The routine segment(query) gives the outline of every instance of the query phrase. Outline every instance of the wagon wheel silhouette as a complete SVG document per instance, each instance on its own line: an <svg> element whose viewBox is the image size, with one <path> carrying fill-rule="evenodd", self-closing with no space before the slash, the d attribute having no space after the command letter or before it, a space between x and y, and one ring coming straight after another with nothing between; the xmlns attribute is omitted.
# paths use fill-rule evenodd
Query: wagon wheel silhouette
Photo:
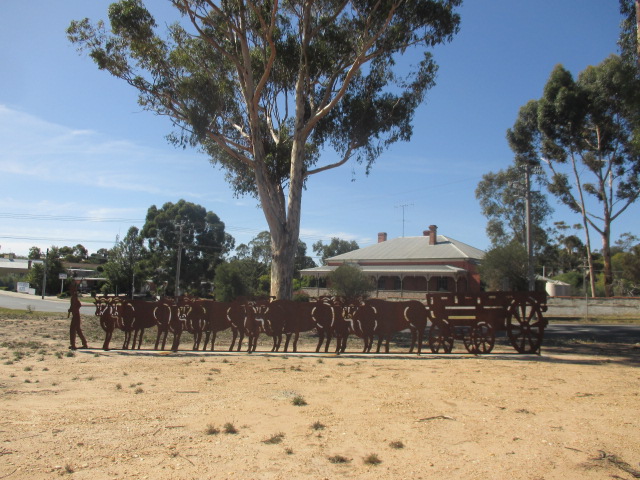
<svg viewBox="0 0 640 480"><path fill-rule="evenodd" d="M491 323L484 321L478 321L471 329L468 335L463 336L463 340L465 347L469 353L476 354L487 354L491 352L495 344L495 329Z"/></svg>
<svg viewBox="0 0 640 480"><path fill-rule="evenodd" d="M506 321L507 327L507 335L512 345L518 353L535 353L539 351L542 341L546 325L546 321L543 317L539 302L530 295L522 295L513 299L508 309Z"/></svg>
<svg viewBox="0 0 640 480"><path fill-rule="evenodd" d="M428 338L429 346L433 354L434 353L451 353L454 340L449 322L446 320L440 320L433 323L430 328Z"/></svg>

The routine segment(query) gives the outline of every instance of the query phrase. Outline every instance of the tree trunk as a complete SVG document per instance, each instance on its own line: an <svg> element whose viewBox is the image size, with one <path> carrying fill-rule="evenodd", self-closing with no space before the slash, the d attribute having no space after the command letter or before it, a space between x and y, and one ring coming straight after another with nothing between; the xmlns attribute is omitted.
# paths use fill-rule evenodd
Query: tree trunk
<svg viewBox="0 0 640 480"><path fill-rule="evenodd" d="M610 246L610 233L609 224L607 224L603 233L602 234L602 252L604 264L604 282L605 296L609 297L613 296L613 277L611 257Z"/></svg>

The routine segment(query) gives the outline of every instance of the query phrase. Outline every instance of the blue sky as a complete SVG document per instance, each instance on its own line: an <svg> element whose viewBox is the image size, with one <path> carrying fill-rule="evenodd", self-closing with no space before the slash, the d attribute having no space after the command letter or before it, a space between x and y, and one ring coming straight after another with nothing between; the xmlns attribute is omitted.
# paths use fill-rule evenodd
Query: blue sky
<svg viewBox="0 0 640 480"><path fill-rule="evenodd" d="M148 207L186 199L218 214L237 243L246 243L268 227L253 198L236 199L224 181L224 172L213 168L198 151L174 149L164 138L172 129L168 120L140 109L134 89L99 69L68 42L64 33L71 19L104 19L110 0L31 0L2 0L0 6L0 252L27 253L29 248L82 244L92 252L113 245L116 235L123 236L131 225L142 226ZM303 196L301 237L310 252L312 243L336 236L365 246L376 242L378 231L393 237L419 235L433 223L446 235L485 250L490 245L485 233L486 223L473 192L484 173L506 168L514 158L505 139L505 131L514 124L519 108L529 100L538 97L553 67L560 62L576 75L588 65L597 64L616 51L620 19L617 0L494 0L482 2L467 0L461 11L461 33L451 43L437 48L435 55L440 67L436 84L415 116L413 141L395 145L381 156L368 177L360 165L352 164L312 177ZM612 239L627 231L640 236L639 205L633 206L614 225ZM148 3L157 18L175 18L171 6L157 0ZM555 213L552 221L580 222L550 197Z"/></svg>

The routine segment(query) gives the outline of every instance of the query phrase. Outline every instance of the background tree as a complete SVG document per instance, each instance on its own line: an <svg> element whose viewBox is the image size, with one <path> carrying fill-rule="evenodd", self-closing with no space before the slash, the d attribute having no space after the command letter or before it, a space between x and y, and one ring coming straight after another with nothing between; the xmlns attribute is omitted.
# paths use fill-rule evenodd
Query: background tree
<svg viewBox="0 0 640 480"><path fill-rule="evenodd" d="M364 274L359 266L352 264L343 264L328 275L327 280L331 294L343 298L346 302L355 304L359 303L370 296L371 292L375 287L374 281L371 277Z"/></svg>
<svg viewBox="0 0 640 480"><path fill-rule="evenodd" d="M493 246L509 244L514 239L526 246L526 216L524 183L524 173L521 167L513 165L504 170L500 170L496 173L490 172L484 175L475 192L476 197L479 201L483 214L488 220L486 231ZM531 190L531 219L533 247L534 253L539 253L548 242L548 236L544 226L553 211L549 205L545 195L541 191ZM537 174L532 176L538 185L544 185L544 178Z"/></svg>
<svg viewBox="0 0 640 480"><path fill-rule="evenodd" d="M47 253L42 256L43 263L34 263L26 276L26 281L30 284L31 288L35 288L37 294L41 296L42 292L43 277L46 268L46 295L54 295L60 291L60 284L59 273L67 273L67 270L63 267L59 247L53 246L49 248Z"/></svg>
<svg viewBox="0 0 640 480"><path fill-rule="evenodd" d="M638 26L640 23L640 0L620 0L620 12L623 17L621 24L621 30L619 42L622 57L629 65L635 65L640 75L640 30Z"/></svg>
<svg viewBox="0 0 640 480"><path fill-rule="evenodd" d="M319 256L322 265L326 265L326 259L328 258L359 249L359 246L356 241L349 241L341 239L337 237L332 237L330 243L325 246L321 240L313 244L313 251Z"/></svg>
<svg viewBox="0 0 640 480"><path fill-rule="evenodd" d="M570 72L560 65L554 69L544 89L543 97L522 107L513 129L509 131L509 139L513 150L523 157L538 161L542 158L550 171L549 189L558 199L581 217L585 232L586 245L593 290L595 295L595 280L589 228L593 228L601 236L604 267L605 296L611 296L613 281L610 248L611 224L640 196L640 144L637 136L640 131L640 77L636 76L635 70L616 56L611 56L599 65L585 69L575 82Z"/></svg>
<svg viewBox="0 0 640 480"><path fill-rule="evenodd" d="M479 267L481 277L488 290L495 291L511 290L516 291L528 291L528 276L527 261L528 257L526 247L516 240L514 240L504 245L499 245L494 247L487 251Z"/></svg>
<svg viewBox="0 0 640 480"><path fill-rule="evenodd" d="M229 262L225 262L221 264L216 268L215 277L215 286L214 293L216 301L232 301L241 297L249 298L255 296L255 289L251 282L251 278L254 274L250 261L233 259Z"/></svg>
<svg viewBox="0 0 640 480"><path fill-rule="evenodd" d="M28 259L33 260L38 260L42 259L43 255L43 254L40 248L35 246L33 246L29 249L28 258Z"/></svg>
<svg viewBox="0 0 640 480"><path fill-rule="evenodd" d="M174 292L177 266L177 253L181 243L181 265L180 278L181 284L199 293L201 282L209 282L214 279L215 269L222 261L224 257L234 246L234 239L225 232L225 225L215 213L208 211L203 207L181 199L176 203L167 202L159 209L154 205L149 208L144 225L140 233L147 242L150 255L147 269L155 271L154 277L158 284L168 282L168 292Z"/></svg>
<svg viewBox="0 0 640 480"><path fill-rule="evenodd" d="M269 296L270 292L270 280L268 274L271 268L272 258L271 239L269 231L262 231L247 244L249 245L241 244L236 249L236 258L245 261L245 270L250 277L254 289L253 294L259 296ZM316 266L312 258L306 255L307 244L298 239L298 246L296 250L294 277L298 280L300 270Z"/></svg>
<svg viewBox="0 0 640 480"><path fill-rule="evenodd" d="M103 289L104 291L118 294L125 293L132 297L136 290L140 290L141 286L147 279L147 273L144 261L149 254L144 246L144 240L140 235L137 227L131 226L122 241L116 241L116 245L110 250L107 263L104 264L102 268L107 282Z"/></svg>
<svg viewBox="0 0 640 480"><path fill-rule="evenodd" d="M87 260L89 256L88 251L83 245L79 244L73 247L65 246L59 248L59 252L61 257L65 262L72 263L80 263Z"/></svg>
<svg viewBox="0 0 640 480"><path fill-rule="evenodd" d="M155 113L169 116L180 130L172 137L176 144L198 146L210 156L212 163L226 169L227 178L237 195L252 194L260 201L272 240L271 293L281 299L291 296L300 225L302 191L309 176L341 166L353 158L366 166L367 173L383 150L399 140L406 141L412 136L412 116L429 88L433 86L437 67L429 51L439 43L450 41L458 29L460 19L455 10L462 0L318 1L255 2L250 0L213 1L171 0L183 16L183 22L169 26L168 41L155 34L156 22L140 0L123 0L109 7L110 35L101 22L93 26L88 19L72 22L68 30L69 39L92 57L99 67L129 83L140 92L139 104ZM395 60L413 50L422 56L400 74ZM337 162L319 164L321 150L332 147L337 153Z"/></svg>

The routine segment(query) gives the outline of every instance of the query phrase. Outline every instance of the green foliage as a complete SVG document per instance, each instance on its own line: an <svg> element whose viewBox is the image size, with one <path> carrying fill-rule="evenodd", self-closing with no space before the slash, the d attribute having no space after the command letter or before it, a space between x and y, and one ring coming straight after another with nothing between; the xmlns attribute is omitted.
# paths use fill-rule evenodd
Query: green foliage
<svg viewBox="0 0 640 480"><path fill-rule="evenodd" d="M369 297L371 292L375 287L373 279L363 273L359 266L352 264L343 264L336 269L332 273L328 275L328 282L331 294L346 299L346 301L356 303Z"/></svg>
<svg viewBox="0 0 640 480"><path fill-rule="evenodd" d="M146 221L139 235L148 242L149 257L145 268L153 272L157 284L167 283L169 292L174 292L179 244L182 244L180 282L185 290L199 290L201 282L213 280L216 268L223 260L225 255L233 248L235 239L225 232L225 226L218 216L203 207L180 199L177 203L166 202L159 210L154 204L148 209Z"/></svg>
<svg viewBox="0 0 640 480"><path fill-rule="evenodd" d="M115 293L132 295L132 287L139 291L143 282L147 280L149 272L145 269L145 261L148 256L148 252L143 244L143 238L139 235L139 231L137 227L131 226L122 241L117 241L115 246L109 251L107 263L103 265L102 269L107 282L102 288L103 293Z"/></svg>
<svg viewBox="0 0 640 480"><path fill-rule="evenodd" d="M505 245L497 246L489 250L484 257L479 268L482 280L488 290L493 291L525 291L528 289L527 270L527 252L525 247L517 241L513 241Z"/></svg>
<svg viewBox="0 0 640 480"><path fill-rule="evenodd" d="M63 266L58 247L52 246L45 255L45 263L34 263L25 278L32 288L36 288L36 294L41 295L42 291L43 277L45 273L45 264L46 266L46 294L51 295L57 293L60 289L60 285L59 274L68 272Z"/></svg>
<svg viewBox="0 0 640 480"><path fill-rule="evenodd" d="M326 264L326 259L345 253L359 249L359 246L356 241L347 241L336 237L332 237L331 241L328 245L324 245L322 241L319 241L313 244L313 251L320 257L322 266Z"/></svg>
<svg viewBox="0 0 640 480"><path fill-rule="evenodd" d="M98 67L125 81L139 91L139 105L157 114L169 116L178 130L170 138L176 145L197 147L208 154L212 163L225 169L228 181L236 195L253 195L260 200L275 248L272 290L283 298L290 296L300 224L302 193L309 176L341 166L351 159L364 165L367 173L383 151L395 142L411 139L413 114L434 82L437 68L430 52L436 45L450 41L459 29L460 18L456 10L463 0L415 0L404 2L315 1L311 9L301 2L253 2L251 9L239 2L172 2L186 21L172 24L165 39L156 34L156 22L140 0L122 0L109 8L110 33L100 21L94 25L87 19L72 22L67 31L68 38L95 61ZM409 49L418 52L423 58L400 73L395 64ZM324 150L333 149L337 155L319 155ZM339 159L322 165L321 158Z"/></svg>
<svg viewBox="0 0 640 480"><path fill-rule="evenodd" d="M484 175L475 192L476 197L479 201L483 214L488 220L486 231L493 245L505 245L514 239L526 246L526 209L524 177L525 177L524 167L513 165L505 170L501 170L496 173L491 172ZM533 250L534 254L540 252L548 242L547 234L544 228L545 223L553 211L549 205L544 194L531 188L531 218ZM531 175L538 181L533 183L544 184L544 178L540 175Z"/></svg>
<svg viewBox="0 0 640 480"><path fill-rule="evenodd" d="M511 147L521 161L537 163L542 157L550 172L549 191L581 218L586 235L591 227L602 237L606 295L610 295L613 279L611 267L610 236L611 224L640 196L640 144L637 137L640 132L640 79L635 68L616 56L611 56L598 65L588 67L574 80L570 72L560 65L554 68L544 88L542 97L523 106L513 127L506 133ZM586 242L589 256L590 241L588 236Z"/></svg>
<svg viewBox="0 0 640 480"><path fill-rule="evenodd" d="M254 267L250 260L233 260L221 264L216 268L215 277L215 299L218 301L232 301L239 297L252 297L255 290L253 286L249 283L251 279L250 273Z"/></svg>

